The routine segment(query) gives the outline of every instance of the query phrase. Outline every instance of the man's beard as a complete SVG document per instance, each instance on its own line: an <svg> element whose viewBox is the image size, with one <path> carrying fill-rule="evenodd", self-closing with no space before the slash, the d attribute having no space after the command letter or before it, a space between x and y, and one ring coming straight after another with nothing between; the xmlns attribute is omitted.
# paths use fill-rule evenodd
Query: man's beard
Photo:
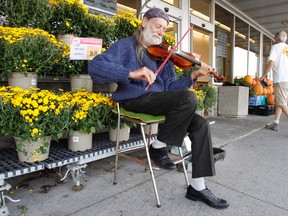
<svg viewBox="0 0 288 216"><path fill-rule="evenodd" d="M161 44L162 40L162 37L158 38L160 36L156 33L152 33L150 27L149 22L148 25L146 27L143 31L143 37L146 42L151 45L157 45Z"/></svg>

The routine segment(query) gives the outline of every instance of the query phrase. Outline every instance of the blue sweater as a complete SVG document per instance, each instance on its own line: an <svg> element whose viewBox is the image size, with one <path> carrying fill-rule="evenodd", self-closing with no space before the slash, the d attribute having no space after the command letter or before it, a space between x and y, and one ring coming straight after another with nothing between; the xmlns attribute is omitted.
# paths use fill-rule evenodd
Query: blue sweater
<svg viewBox="0 0 288 216"><path fill-rule="evenodd" d="M144 66L155 72L157 71L157 61L149 57L144 51L141 65L136 56L136 41L135 37L127 37L116 42L112 45L103 53L95 57L90 63L88 67L88 71L94 81L102 84L110 82L116 82L118 85L117 91L111 95L113 99L118 102L139 97L147 93L167 91L185 91L194 84L195 80L192 80L190 75L177 80L173 63L169 61L166 64L158 75L154 83L146 90L145 89L147 82L140 80L132 79L128 78L130 71L138 69Z"/></svg>

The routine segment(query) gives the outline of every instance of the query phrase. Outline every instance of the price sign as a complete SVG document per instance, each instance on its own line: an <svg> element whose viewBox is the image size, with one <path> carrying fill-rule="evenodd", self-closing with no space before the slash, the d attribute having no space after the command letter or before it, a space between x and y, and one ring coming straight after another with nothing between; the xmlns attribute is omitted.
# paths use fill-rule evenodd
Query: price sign
<svg viewBox="0 0 288 216"><path fill-rule="evenodd" d="M102 45L102 39L94 38L70 37L70 59L73 60L91 60L96 56L101 53Z"/></svg>

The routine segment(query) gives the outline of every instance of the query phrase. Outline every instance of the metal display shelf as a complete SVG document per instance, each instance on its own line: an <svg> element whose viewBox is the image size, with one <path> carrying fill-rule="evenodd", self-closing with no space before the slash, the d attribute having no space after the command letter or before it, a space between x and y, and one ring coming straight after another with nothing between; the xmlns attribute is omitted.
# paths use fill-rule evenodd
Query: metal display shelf
<svg viewBox="0 0 288 216"><path fill-rule="evenodd" d="M12 149L2 149L4 150L0 150L0 181L9 178L34 172L39 171L44 169L45 167L43 162L34 163L32 164L21 162L19 161L18 156L16 150Z"/></svg>
<svg viewBox="0 0 288 216"><path fill-rule="evenodd" d="M6 179L38 171L44 170L45 168L50 169L66 166L67 168L67 172L61 180L64 180L68 175L70 173L75 183L72 189L78 190L82 189L83 185L79 183L83 173L82 169L86 167L87 163L109 157L115 155L116 148L115 150L116 143L109 140L108 132L101 133L93 134L93 144L91 149L84 151L79 151L75 152L68 149L68 139L63 139L58 142L54 141L51 142L49 158L43 161L35 163L27 163L19 161L17 153L15 149L11 149L9 148L0 150L0 216L9 216L9 211L5 203L5 199L8 199L13 202L17 202L21 200L14 200L8 196L4 195L4 191L10 189L11 185L4 181ZM133 129L131 131L129 140L120 142L120 147L122 151L134 149L139 149L145 146L138 129Z"/></svg>
<svg viewBox="0 0 288 216"><path fill-rule="evenodd" d="M93 144L91 149L84 151L78 151L76 152L68 150L68 146L67 139L62 141L58 143L52 141L51 145L50 154L49 158L44 161L43 162L46 168L50 169L77 162L81 164L87 163L105 158L115 155L115 148L116 142L109 141L108 133L93 134ZM141 140L141 135L137 133L132 133L131 131L130 137L128 141L121 141L121 148L127 149L134 148L140 148L144 146Z"/></svg>
<svg viewBox="0 0 288 216"><path fill-rule="evenodd" d="M109 141L108 132L93 134L93 144L91 149L84 151L79 151L75 152L68 149L68 143L67 139L63 139L58 142L52 141L50 149L49 158L43 161L35 163L30 163L20 162L18 158L17 153L15 149L8 149L10 148L0 150L0 180L2 180L38 171L42 170L46 168L50 169L66 165L77 162L80 164L87 163L109 157L115 155L115 148L116 142ZM128 141L124 141L120 142L121 149L128 150L132 148L139 148L143 147L143 143L141 135L136 131L131 131L130 137Z"/></svg>

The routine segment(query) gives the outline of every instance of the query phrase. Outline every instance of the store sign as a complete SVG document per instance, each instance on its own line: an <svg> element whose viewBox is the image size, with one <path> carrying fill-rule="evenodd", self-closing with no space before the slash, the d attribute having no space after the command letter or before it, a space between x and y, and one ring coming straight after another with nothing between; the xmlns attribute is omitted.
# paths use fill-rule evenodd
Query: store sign
<svg viewBox="0 0 288 216"><path fill-rule="evenodd" d="M217 39L217 44L216 53L217 57L227 57L227 34L223 32L219 31L218 30Z"/></svg>
<svg viewBox="0 0 288 216"><path fill-rule="evenodd" d="M96 56L101 53L102 45L102 39L94 38L87 38L75 37L71 37L70 40L70 59L73 60L91 60Z"/></svg>
<svg viewBox="0 0 288 216"><path fill-rule="evenodd" d="M102 10L107 12L116 13L117 9L117 0L85 0L83 1L84 5L90 6L94 8Z"/></svg>

